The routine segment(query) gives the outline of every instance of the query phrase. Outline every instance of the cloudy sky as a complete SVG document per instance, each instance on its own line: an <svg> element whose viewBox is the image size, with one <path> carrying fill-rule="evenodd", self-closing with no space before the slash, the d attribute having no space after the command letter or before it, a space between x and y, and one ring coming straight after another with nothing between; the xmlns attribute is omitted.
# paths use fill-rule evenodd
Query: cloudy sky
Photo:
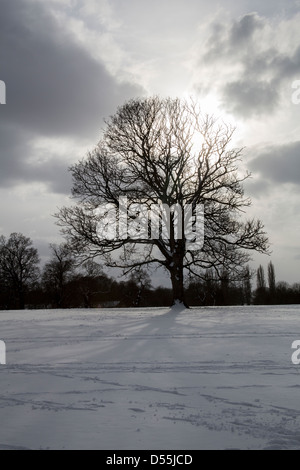
<svg viewBox="0 0 300 470"><path fill-rule="evenodd" d="M300 0L222 0L146 0L0 0L0 78L6 85L6 104L0 106L0 234L7 236L16 230L32 238L43 259L47 259L49 243L62 241L53 216L58 208L70 203L71 178L67 169L96 145L104 125L103 119L114 113L117 107L130 98L153 95L180 97L192 95L201 101L203 109L234 123L237 127L234 144L245 148L243 164L253 173L245 188L253 203L248 215L263 219L272 244L272 257L278 281L300 282L300 105L295 82L300 79ZM255 256L253 267L260 263L267 267L268 257Z"/></svg>

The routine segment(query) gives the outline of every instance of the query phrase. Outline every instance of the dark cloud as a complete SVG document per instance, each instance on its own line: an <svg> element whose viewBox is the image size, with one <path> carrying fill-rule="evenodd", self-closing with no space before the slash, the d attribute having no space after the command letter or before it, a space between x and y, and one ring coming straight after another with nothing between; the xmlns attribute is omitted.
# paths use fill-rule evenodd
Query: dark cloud
<svg viewBox="0 0 300 470"><path fill-rule="evenodd" d="M6 123L2 123L0 127L0 140L1 144L0 149L0 184L2 188L23 183L40 182L46 184L51 191L65 194L70 192L71 184L71 177L67 170L67 162L70 155L65 155L65 158L58 159L57 155L48 152L47 155L43 150L42 160L33 160L29 158L36 153L32 145L35 134L18 126Z"/></svg>
<svg viewBox="0 0 300 470"><path fill-rule="evenodd" d="M30 139L33 138L33 134L10 122L5 122L5 119L0 120L0 183L2 187L10 186L12 180L21 176L20 169L20 164L22 165L31 151ZM3 117L2 106L0 112L0 118Z"/></svg>
<svg viewBox="0 0 300 470"><path fill-rule="evenodd" d="M264 28L262 19L255 13L250 13L233 22L232 24L221 23L217 21L211 24L211 32L206 45L207 50L204 55L203 60L205 62L223 62L224 60L231 62L236 60L238 56L242 57L251 44L254 40L256 31Z"/></svg>
<svg viewBox="0 0 300 470"><path fill-rule="evenodd" d="M285 79L289 79L300 75L300 44L294 53L290 55L281 53L273 54L273 57L269 64L270 69L271 69L279 81L281 81Z"/></svg>
<svg viewBox="0 0 300 470"><path fill-rule="evenodd" d="M5 118L35 131L48 135L87 135L99 128L103 117L126 96L135 94L142 91L129 84L118 84L109 74L103 65L97 62L84 50L72 42L71 38L59 28L53 17L45 11L44 5L29 2L25 0L1 0L0 41L1 46L0 59L2 79L7 84L7 104Z"/></svg>
<svg viewBox="0 0 300 470"><path fill-rule="evenodd" d="M52 188L57 190L65 184L58 183L62 173L63 163L50 158L44 166L37 169L30 166L26 163L32 152L31 144L37 136L83 138L99 139L103 118L113 112L117 106L130 97L143 94L143 89L128 83L120 83L108 73L104 66L95 60L82 48L60 27L55 19L47 10L46 1L44 4L25 0L2 0L0 22L0 63L1 79L6 83L7 93L7 104L0 109L0 181L3 186L22 179L28 181L40 180L52 184Z"/></svg>
<svg viewBox="0 0 300 470"><path fill-rule="evenodd" d="M231 28L230 33L229 40L232 47L240 47L245 44L245 42L251 41L253 37L255 32L263 28L263 23L256 13L251 13L244 16L239 20L234 22Z"/></svg>
<svg viewBox="0 0 300 470"><path fill-rule="evenodd" d="M71 175L68 170L67 166L64 160L58 160L55 158L49 160L44 163L28 163L23 165L21 169L22 181L35 182L45 183L50 191L55 193L64 194L71 194L71 183L72 179Z"/></svg>
<svg viewBox="0 0 300 470"><path fill-rule="evenodd" d="M278 184L290 183L300 186L300 141L296 142L290 143L278 146L273 146L266 149L259 155L251 161L249 165L251 170L260 174L260 175L264 180Z"/></svg>
<svg viewBox="0 0 300 470"><path fill-rule="evenodd" d="M293 79L300 76L300 45L294 54L289 55L278 52L274 48L270 48L255 56L246 57L242 60L243 70L240 80L230 82L223 86L222 90L223 100L227 109L236 114L246 118L255 115L263 115L275 111L280 102L281 90L286 87L288 79L290 82L290 86Z"/></svg>

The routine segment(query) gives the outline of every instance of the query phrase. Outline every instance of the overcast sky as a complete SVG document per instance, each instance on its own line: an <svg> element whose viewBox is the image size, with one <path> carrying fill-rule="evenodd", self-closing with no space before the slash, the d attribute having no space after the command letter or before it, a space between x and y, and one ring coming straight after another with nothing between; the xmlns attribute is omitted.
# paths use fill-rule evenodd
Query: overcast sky
<svg viewBox="0 0 300 470"><path fill-rule="evenodd" d="M97 144L104 124L103 119L114 113L117 107L130 98L154 95L181 97L193 95L200 100L204 109L236 124L235 145L245 147L243 164L252 172L252 179L244 186L253 203L248 215L261 218L269 235L273 252L271 257L254 256L253 268L261 263L266 267L271 258L275 265L277 281L300 282L300 104L292 103L293 83L300 78L300 0L286 0L222 0L126 0L0 0L0 79L6 83L6 105L0 105L0 234L7 236L16 230L31 238L45 261L49 243L62 241L53 216L58 208L70 203L71 178L67 169Z"/></svg>

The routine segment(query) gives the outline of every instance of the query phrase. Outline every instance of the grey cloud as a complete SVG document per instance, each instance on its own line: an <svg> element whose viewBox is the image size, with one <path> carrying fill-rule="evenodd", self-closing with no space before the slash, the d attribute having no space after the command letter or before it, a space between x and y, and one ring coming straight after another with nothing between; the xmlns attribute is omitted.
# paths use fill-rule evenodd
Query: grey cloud
<svg viewBox="0 0 300 470"><path fill-rule="evenodd" d="M279 80L284 80L282 79L297 77L300 73L300 44L293 55L289 56L286 54L274 54L272 61L270 63L270 67L276 74Z"/></svg>
<svg viewBox="0 0 300 470"><path fill-rule="evenodd" d="M21 171L23 181L45 183L50 191L55 193L62 194L71 194L71 181L72 179L67 167L65 161L59 160L53 158L42 164L32 164L26 163L22 166Z"/></svg>
<svg viewBox="0 0 300 470"><path fill-rule="evenodd" d="M238 47L242 46L245 42L253 39L253 36L257 29L263 29L263 23L256 13L251 13L244 16L239 20L234 22L231 28L229 40L232 47Z"/></svg>
<svg viewBox="0 0 300 470"><path fill-rule="evenodd" d="M22 181L42 181L50 185L52 190L61 192L69 182L65 163L50 155L45 164L39 167L29 166L28 159L33 153L32 143L35 137L43 136L54 137L89 138L96 143L100 135L100 130L103 124L103 118L112 113L116 107L131 97L144 94L143 89L130 83L120 83L108 73L103 64L96 61L83 49L59 26L54 18L47 10L46 2L42 4L28 0L2 0L0 22L0 79L6 83L7 93L7 104L0 109L0 182L3 187Z"/></svg>
<svg viewBox="0 0 300 470"><path fill-rule="evenodd" d="M69 194L71 186L71 177L67 170L67 162L69 155L64 158L58 159L56 155L52 155L49 151L47 155L43 154L43 163L33 163L28 157L32 156L34 152L31 142L35 135L31 132L18 126L13 126L5 123L0 126L0 184L2 188L22 183L41 182L46 184L51 191L58 193Z"/></svg>
<svg viewBox="0 0 300 470"><path fill-rule="evenodd" d="M297 4L297 0L264 0L266 1L258 0L239 0L239 3L235 0L226 0L226 6L229 10L233 10L239 12L238 14L243 14L243 12L248 11L250 7L251 10L256 12L260 15L265 16L272 16L275 14L285 14L286 17L290 17L299 11L299 4Z"/></svg>
<svg viewBox="0 0 300 470"><path fill-rule="evenodd" d="M300 70L300 44L295 52L291 54L280 52L273 47L267 48L261 52L251 55L243 57L244 70L243 75L246 77L259 80L261 77L265 77L267 76L272 77L273 82L279 85L285 80L294 78L299 76Z"/></svg>
<svg viewBox="0 0 300 470"><path fill-rule="evenodd" d="M238 81L226 84L223 89L223 103L227 109L234 113L234 114L246 117L263 114L274 110L279 100L279 95L277 87L273 83L269 83L265 81L252 81L248 79Z"/></svg>
<svg viewBox="0 0 300 470"><path fill-rule="evenodd" d="M251 161L249 166L252 171L258 172L263 179L278 184L290 183L300 186L300 141L296 142L290 143L284 145L268 147L259 155Z"/></svg>
<svg viewBox="0 0 300 470"><path fill-rule="evenodd" d="M237 56L243 55L246 47L254 40L255 32L258 30L263 28L263 22L256 13L250 13L235 21L230 25L223 24L218 21L214 22L211 26L211 33L206 44L207 50L203 58L203 62L221 62L225 60L231 62L237 60Z"/></svg>
<svg viewBox="0 0 300 470"><path fill-rule="evenodd" d="M246 58L243 63L243 72L240 80L228 83L222 87L222 91L224 103L227 109L237 114L246 118L255 115L264 115L276 110L277 105L280 103L280 96L281 90L285 85L287 80L292 80L300 75L300 45L294 54L290 55L280 53L273 48L268 49L260 54Z"/></svg>
<svg viewBox="0 0 300 470"><path fill-rule="evenodd" d="M255 115L263 115L275 111L280 102L282 90L286 88L288 80L292 81L300 76L300 39L298 44L293 44L291 48L284 53L278 49L269 41L263 40L259 34L270 21L265 18L259 17L255 12L243 16L237 21L227 24L214 23L211 27L211 35L206 45L207 49L201 58L205 66L223 68L225 72L232 69L232 78L227 78L226 82L217 84L225 109L247 119ZM199 89L204 88L200 83ZM224 76L230 77L228 73Z"/></svg>
<svg viewBox="0 0 300 470"><path fill-rule="evenodd" d="M244 186L246 193L248 196L258 198L262 196L263 198L272 189L272 185L270 181L265 179L266 178L250 178L245 181Z"/></svg>
<svg viewBox="0 0 300 470"><path fill-rule="evenodd" d="M20 126L3 121L5 122L0 122L0 183L2 187L10 186L13 180L15 181L21 177L22 177L22 172L20 172L20 165L22 165L31 151L31 146L30 142L34 135L34 134L22 129ZM2 107L0 111L2 114Z"/></svg>
<svg viewBox="0 0 300 470"><path fill-rule="evenodd" d="M44 5L29 2L25 0L2 0L1 5L0 30L0 40L1 48L0 59L2 79L7 84L7 105L4 118L46 135L90 135L98 129L102 118L110 111L112 106L117 106L124 96L131 96L143 91L129 84L118 84L109 74L103 65L97 62L84 50L74 43L64 31L60 30L53 17L45 11Z"/></svg>

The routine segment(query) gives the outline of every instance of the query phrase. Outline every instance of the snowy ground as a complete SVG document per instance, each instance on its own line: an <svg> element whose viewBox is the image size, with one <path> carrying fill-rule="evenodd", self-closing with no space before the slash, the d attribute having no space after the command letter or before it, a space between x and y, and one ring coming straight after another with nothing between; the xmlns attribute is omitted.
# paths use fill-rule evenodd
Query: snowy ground
<svg viewBox="0 0 300 470"><path fill-rule="evenodd" d="M300 367L292 364L292 342L300 338L300 306L251 307L202 308L173 312L166 308L156 309L18 311L0 312L0 340L5 341L7 350L7 365L0 365L0 449L165 449L300 449Z"/></svg>

